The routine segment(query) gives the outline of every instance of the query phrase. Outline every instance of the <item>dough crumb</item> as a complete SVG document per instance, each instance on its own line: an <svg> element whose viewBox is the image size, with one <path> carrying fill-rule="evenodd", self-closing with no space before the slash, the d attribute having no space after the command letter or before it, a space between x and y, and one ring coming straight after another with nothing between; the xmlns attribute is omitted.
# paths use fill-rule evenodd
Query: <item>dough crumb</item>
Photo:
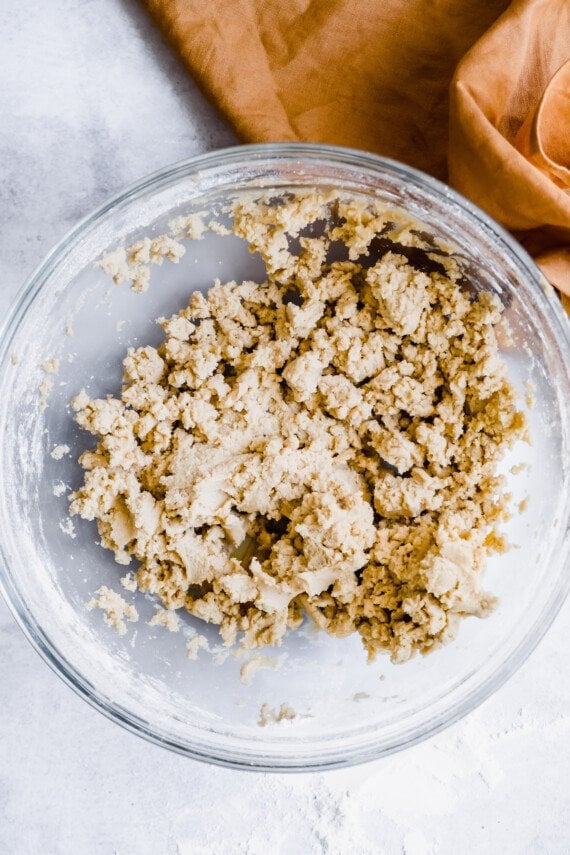
<svg viewBox="0 0 570 855"><path fill-rule="evenodd" d="M128 603L116 592L106 586L101 586L96 592L96 596L90 599L86 604L86 608L90 610L97 608L105 611L104 620L106 624L116 630L119 635L125 635L127 631L125 620L132 622L137 622L139 618L138 612L134 606Z"/></svg>
<svg viewBox="0 0 570 855"><path fill-rule="evenodd" d="M250 685L255 675L260 669L267 668L275 668L278 666L278 662L275 658L262 656L258 655L259 656L254 656L246 662L242 664L240 671L240 682L246 685Z"/></svg>
<svg viewBox="0 0 570 855"><path fill-rule="evenodd" d="M222 236L226 236L232 234L231 230L223 224L215 220L210 220L207 225L207 229L213 233Z"/></svg>
<svg viewBox="0 0 570 855"><path fill-rule="evenodd" d="M170 610L158 608L155 613L148 622L148 626L161 626L167 629L171 632L178 632L180 628L180 620L176 612Z"/></svg>
<svg viewBox="0 0 570 855"><path fill-rule="evenodd" d="M201 649L208 649L208 644L207 639L202 635L199 634L194 636L188 641L186 645L187 657L192 660L197 660L199 651Z"/></svg>
<svg viewBox="0 0 570 855"><path fill-rule="evenodd" d="M74 337L73 321L71 316L67 316L65 319L64 328L64 334L68 337Z"/></svg>
<svg viewBox="0 0 570 855"><path fill-rule="evenodd" d="M11 364L15 366L16 365L19 363L19 358L17 354L16 353L12 353L10 357L10 360Z"/></svg>
<svg viewBox="0 0 570 855"><path fill-rule="evenodd" d="M174 263L178 263L186 251L184 246L169 235L163 234L152 239L147 237L134 243L127 248L119 247L103 255L94 265L111 277L116 285L129 282L132 290L138 293L144 293L150 285L150 264L161 265L165 258Z"/></svg>
<svg viewBox="0 0 570 855"><path fill-rule="evenodd" d="M118 319L115 325L115 328L117 332L121 332L125 323L125 321L120 319L119 321Z"/></svg>
<svg viewBox="0 0 570 855"><path fill-rule="evenodd" d="M261 708L260 713L260 717L258 722L259 726L264 727L270 724L278 723L284 721L291 721L297 718L297 713L291 705L285 703L281 704L280 709L271 709L267 703L264 703Z"/></svg>
<svg viewBox="0 0 570 855"><path fill-rule="evenodd" d="M43 362L41 367L43 371L47 374L57 374L59 370L60 362L59 358L52 358Z"/></svg>
<svg viewBox="0 0 570 855"><path fill-rule="evenodd" d="M39 385L40 399L40 410L43 411L47 408L48 400L54 384L53 376L45 375L41 380Z"/></svg>
<svg viewBox="0 0 570 855"><path fill-rule="evenodd" d="M101 257L95 264L96 267L100 267L104 273L111 277L117 285L130 280L131 278L131 273L128 262L127 253L124 247L120 247L108 252Z"/></svg>
<svg viewBox="0 0 570 855"><path fill-rule="evenodd" d="M203 218L208 215L206 211L202 211L189 215L181 216L174 219L168 224L171 234L176 238L185 237L194 240L201 240L208 229Z"/></svg>
<svg viewBox="0 0 570 855"><path fill-rule="evenodd" d="M518 503L518 509L520 513L525 513L528 509L529 502L529 498L528 496L524 498Z"/></svg>
<svg viewBox="0 0 570 855"><path fill-rule="evenodd" d="M131 592L135 592L138 587L136 578L133 572L129 572L124 576L120 578L120 582L124 589Z"/></svg>
<svg viewBox="0 0 570 855"><path fill-rule="evenodd" d="M223 665L226 661L230 654L230 650L226 648L222 648L217 650L214 654L212 658L215 665L219 667Z"/></svg>
<svg viewBox="0 0 570 855"><path fill-rule="evenodd" d="M61 460L65 455L69 454L70 450L69 446L65 444L55 445L50 454L50 456L55 460Z"/></svg>
<svg viewBox="0 0 570 855"><path fill-rule="evenodd" d="M60 481L55 484L52 489L53 496L60 497L67 491L68 487L64 482Z"/></svg>

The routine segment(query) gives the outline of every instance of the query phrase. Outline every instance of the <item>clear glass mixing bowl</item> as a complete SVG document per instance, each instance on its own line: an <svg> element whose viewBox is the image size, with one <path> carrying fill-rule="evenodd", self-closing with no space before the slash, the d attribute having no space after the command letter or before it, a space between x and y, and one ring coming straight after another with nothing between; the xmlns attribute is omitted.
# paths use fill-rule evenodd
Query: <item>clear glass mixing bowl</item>
<svg viewBox="0 0 570 855"><path fill-rule="evenodd" d="M25 285L3 327L0 340L1 462L1 588L20 626L40 654L69 685L108 717L150 740L193 757L232 766L271 770L320 769L365 761L414 744L470 711L502 684L524 660L550 624L567 593L569 536L570 328L554 294L525 252L491 219L446 186L403 165L352 150L307 143L239 147L198 157L168 168L133 186L85 219L57 246ZM215 629L185 615L183 635L198 629L206 635L213 652L202 651L195 662L187 659L182 635L146 625L155 608L149 597L125 593L117 582L124 571L97 543L96 525L75 519L75 538L66 533L67 497L57 493L80 485L79 453L94 442L74 424L68 400L84 386L92 396L119 392L122 357L129 344L158 343L162 334L153 319L179 311L194 288L206 289L214 280L263 277L263 267L238 238L208 234L204 240L189 243L182 263L154 268L150 290L144 296L114 285L93 263L105 250L150 233L161 233L175 215L222 205L230 196L269 187L283 188L308 186L367 194L410 212L431 232L456 247L469 264L474 286L493 290L504 300L512 341L505 337L503 352L523 398L526 379L534 382L536 405L529 413L533 444L518 444L503 465L515 503L528 497L528 508L504 527L513 549L490 559L485 586L500 597L499 607L487 620L465 619L455 642L432 655L395 667L384 657L369 665L357 638L337 640L307 628L289 636L275 655L279 667L260 670L248 687L238 681L242 659L222 652ZM135 602L141 618L122 638L103 623L101 611L87 611L83 603L104 583ZM61 362L45 411L40 409L41 363L56 356ZM285 703L296 710L296 719L260 728L260 706L266 703L274 709ZM49 454L56 445L68 445L71 451L58 461ZM518 463L529 464L519 475L509 472Z"/></svg>

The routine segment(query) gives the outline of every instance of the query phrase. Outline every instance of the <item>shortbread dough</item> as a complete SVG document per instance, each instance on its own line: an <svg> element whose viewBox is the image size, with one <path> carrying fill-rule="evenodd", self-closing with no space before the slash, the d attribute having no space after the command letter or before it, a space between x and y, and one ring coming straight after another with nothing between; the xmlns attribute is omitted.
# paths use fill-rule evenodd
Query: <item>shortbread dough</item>
<svg viewBox="0 0 570 855"><path fill-rule="evenodd" d="M158 319L166 334L161 347L128 348L121 397L93 400L83 391L72 401L78 423L98 438L97 447L81 455L85 484L71 496L71 513L97 522L102 544L125 566L136 557L138 588L158 596L167 609L182 609L219 626L223 642L251 648L278 643L309 614L318 626L337 637L359 632L370 658L384 650L398 663L452 640L463 616L487 616L496 601L481 585L487 552L506 547L495 527L508 516L503 481L495 470L508 445L526 436L525 421L499 351L495 331L503 308L495 295L470 288L456 259L402 216L365 201L309 192L235 203L232 230L264 258L267 282L216 282L207 294L192 293L187 307L169 319ZM148 284L145 263L183 256L174 238L141 241L101 263L111 275L140 287Z"/></svg>
<svg viewBox="0 0 570 855"><path fill-rule="evenodd" d="M107 624L115 629L119 635L125 635L127 631L125 620L133 622L137 622L139 618L138 612L134 606L126 601L116 592L106 586L101 586L96 593L96 595L86 603L87 609L97 608L104 611L104 619Z"/></svg>

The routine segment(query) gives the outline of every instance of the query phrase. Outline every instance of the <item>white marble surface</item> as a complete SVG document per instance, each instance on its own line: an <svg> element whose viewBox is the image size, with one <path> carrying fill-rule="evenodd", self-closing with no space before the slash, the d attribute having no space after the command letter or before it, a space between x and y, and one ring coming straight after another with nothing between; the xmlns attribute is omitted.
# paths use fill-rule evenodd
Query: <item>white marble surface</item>
<svg viewBox="0 0 570 855"><path fill-rule="evenodd" d="M561 855L570 851L570 681L568 669L569 602L540 646L510 682L475 713L432 740L389 759L353 770L306 776L267 776L207 767L163 751L119 729L77 698L42 662L16 627L6 607L0 603L0 855L147 855L232 855L377 853L381 855L496 855ZM0 1L3 24L0 100L1 227L2 277L0 312L5 311L25 277L74 221L127 183L164 164L201 151L232 144L235 139L196 90L134 0L52 0L48 3Z"/></svg>

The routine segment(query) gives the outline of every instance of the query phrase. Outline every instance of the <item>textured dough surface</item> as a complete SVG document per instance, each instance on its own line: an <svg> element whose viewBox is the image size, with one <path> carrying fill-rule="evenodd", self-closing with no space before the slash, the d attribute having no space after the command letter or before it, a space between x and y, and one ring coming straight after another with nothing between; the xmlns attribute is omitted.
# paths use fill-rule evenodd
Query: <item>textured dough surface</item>
<svg viewBox="0 0 570 855"><path fill-rule="evenodd" d="M137 586L159 597L167 609L182 609L219 626L223 642L251 648L278 643L309 614L318 626L337 637L359 632L370 658L383 649L398 663L452 639L462 616L486 616L496 601L481 585L487 552L505 547L495 527L507 516L504 486L495 469L506 448L527 433L494 333L503 307L492 293L468 293L456 262L403 219L367 203L309 192L277 201L251 200L234 205L233 228L266 262L267 282L216 282L206 296L196 291L180 314L158 320L166 333L161 347L130 348L125 358L122 397L92 400L82 391L73 401L78 423L98 438L97 449L83 453L84 484L71 498L71 513L97 522L102 542L122 565L138 559ZM118 280L148 282L143 264L170 256L176 262L182 254L171 238L143 241L101 263ZM329 223L319 237L311 237L310 223ZM330 260L331 243L343 252L343 260Z"/></svg>
<svg viewBox="0 0 570 855"><path fill-rule="evenodd" d="M86 607L90 610L96 608L100 609L104 611L104 619L107 624L115 629L119 635L124 635L127 631L125 620L133 622L137 622L139 618L138 612L135 607L127 602L116 592L106 586L101 586L97 591L95 596L86 603Z"/></svg>

